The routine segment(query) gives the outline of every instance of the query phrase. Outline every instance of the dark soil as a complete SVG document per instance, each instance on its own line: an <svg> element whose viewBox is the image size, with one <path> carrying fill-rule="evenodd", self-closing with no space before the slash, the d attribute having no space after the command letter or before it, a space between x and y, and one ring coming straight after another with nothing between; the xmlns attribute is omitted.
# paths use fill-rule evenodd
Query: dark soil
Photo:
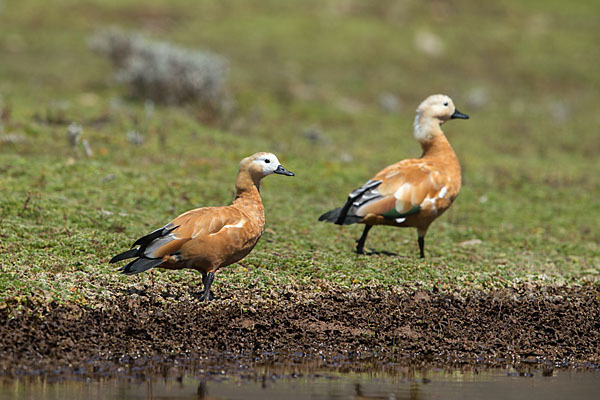
<svg viewBox="0 0 600 400"><path fill-rule="evenodd" d="M58 376L99 376L163 374L184 366L207 371L252 371L255 366L271 362L301 363L316 362L321 366L350 368L354 365L429 362L445 365L468 364L499 365L540 362L559 367L600 365L600 285L580 287L523 287L490 291L445 290L441 291L417 291L405 288L376 287L349 290L322 286L314 290L280 289L270 293L241 290L229 294L217 293L224 297L206 306L174 288L167 296L147 288L131 293L122 293L94 308L73 304L36 304L16 305L0 310L0 375L16 376L38 374Z"/></svg>

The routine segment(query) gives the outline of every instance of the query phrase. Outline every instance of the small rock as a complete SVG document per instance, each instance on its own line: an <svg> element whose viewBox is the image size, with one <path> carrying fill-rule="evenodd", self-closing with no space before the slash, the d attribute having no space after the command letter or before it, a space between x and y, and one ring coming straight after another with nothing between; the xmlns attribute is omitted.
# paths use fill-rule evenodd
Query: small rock
<svg viewBox="0 0 600 400"><path fill-rule="evenodd" d="M548 106L548 111L555 121L559 123L563 124L568 121L570 117L571 111L567 105L561 101L557 100L552 102Z"/></svg>
<svg viewBox="0 0 600 400"><path fill-rule="evenodd" d="M482 243L482 240L478 239L471 239L459 243L458 245L461 246L473 246L478 245Z"/></svg>
<svg viewBox="0 0 600 400"><path fill-rule="evenodd" d="M0 143L5 144L14 144L21 143L25 141L25 137L23 135L17 134L6 134L0 136Z"/></svg>
<svg viewBox="0 0 600 400"><path fill-rule="evenodd" d="M345 163L349 163L353 161L353 157L350 153L344 152L340 154L339 159L341 162Z"/></svg>
<svg viewBox="0 0 600 400"><path fill-rule="evenodd" d="M429 31L422 30L417 32L414 38L414 42L416 49L425 54L432 57L436 57L442 55L445 50L445 46L443 42L440 37L433 33Z"/></svg>
<svg viewBox="0 0 600 400"><path fill-rule="evenodd" d="M251 330L254 328L255 324L255 323L253 320L245 318L246 319L241 320L239 324L240 327L246 329Z"/></svg>
<svg viewBox="0 0 600 400"><path fill-rule="evenodd" d="M90 145L87 140L88 139L83 139L82 142L82 146L84 150L85 154L88 158L92 157L93 153L93 152Z"/></svg>
<svg viewBox="0 0 600 400"><path fill-rule="evenodd" d="M364 105L358 101L353 99L347 98L341 98L336 101L337 106L340 110L349 114L356 115L364 110Z"/></svg>
<svg viewBox="0 0 600 400"><path fill-rule="evenodd" d="M136 130L132 130L127 133L126 138L128 142L134 145L139 146L143 144L145 140L144 136Z"/></svg>
<svg viewBox="0 0 600 400"><path fill-rule="evenodd" d="M109 112L112 114L118 113L124 107L124 103L122 99L118 97L114 97L109 100Z"/></svg>
<svg viewBox="0 0 600 400"><path fill-rule="evenodd" d="M528 31L532 36L537 37L545 35L552 31L552 24L553 26L551 19L547 15L543 14L535 14L530 17L526 24Z"/></svg>
<svg viewBox="0 0 600 400"><path fill-rule="evenodd" d="M81 94L78 99L80 104L87 107L92 107L97 105L99 101L99 96L94 93L90 92L86 92Z"/></svg>
<svg viewBox="0 0 600 400"><path fill-rule="evenodd" d="M429 295L426 291L420 290L415 293L414 298L417 301L426 301L430 300L430 296Z"/></svg>
<svg viewBox="0 0 600 400"><path fill-rule="evenodd" d="M144 103L144 113L146 118L150 118L154 115L155 107L154 102L150 100L146 100Z"/></svg>
<svg viewBox="0 0 600 400"><path fill-rule="evenodd" d="M115 174L110 174L106 175L103 179L103 182L108 182L113 180L117 177L116 176Z"/></svg>
<svg viewBox="0 0 600 400"><path fill-rule="evenodd" d="M385 111L389 113L394 113L398 112L401 106L401 102L399 98L395 95L391 93L381 93L378 98L378 103L381 108Z"/></svg>
<svg viewBox="0 0 600 400"><path fill-rule="evenodd" d="M83 130L82 126L78 124L74 123L71 123L67 128L67 137L71 145L75 148L79 144Z"/></svg>
<svg viewBox="0 0 600 400"><path fill-rule="evenodd" d="M469 109L479 109L485 106L489 101L489 97L488 93L486 89L482 87L478 87L471 89L467 95L466 103Z"/></svg>
<svg viewBox="0 0 600 400"><path fill-rule="evenodd" d="M314 144L326 141L326 136L319 128L315 127L307 127L309 128L305 128L302 132L302 136Z"/></svg>

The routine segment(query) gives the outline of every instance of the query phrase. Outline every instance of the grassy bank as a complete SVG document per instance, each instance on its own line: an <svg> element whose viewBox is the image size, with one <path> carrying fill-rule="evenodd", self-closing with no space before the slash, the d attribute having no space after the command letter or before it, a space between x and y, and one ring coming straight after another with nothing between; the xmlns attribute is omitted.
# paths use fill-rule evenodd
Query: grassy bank
<svg viewBox="0 0 600 400"><path fill-rule="evenodd" d="M505 2L503 6L470 1L447 5L429 1L381 2L369 6L357 1L270 1L251 6L241 1L170 2L104 1L44 3L32 0L0 3L0 89L2 118L0 160L0 304L33 296L89 303L108 294L104 287L150 281L150 274L122 278L108 262L110 256L129 247L133 240L192 207L227 204L232 199L234 179L239 159L257 151L274 151L297 178L268 177L262 189L268 229L254 251L242 262L219 273L215 293L232 287L275 288L288 284L310 286L322 280L346 286L379 284L452 285L479 287L509 286L525 281L576 284L600 278L600 187L599 92L600 37L594 34L599 8L592 0L568 4L555 1ZM472 116L469 121L450 121L444 128L463 166L464 186L454 206L432 226L427 238L428 259L418 260L415 231L383 228L373 229L366 247L398 253L399 256L357 256L352 251L361 226L340 228L315 221L321 213L343 202L348 192L393 161L421 154L411 133L415 107L424 97L437 91L451 95L460 110ZM112 81L110 63L88 49L86 40L95 30L115 25L187 47L211 49L230 60L229 89L237 101L234 113L209 122L195 106L149 106ZM80 124L94 154L88 158L81 147L73 148L66 137L69 122ZM173 282L200 284L196 272L155 273L157 285ZM145 138L141 146L128 142L126 134L135 129ZM464 245L475 238L480 244Z"/></svg>

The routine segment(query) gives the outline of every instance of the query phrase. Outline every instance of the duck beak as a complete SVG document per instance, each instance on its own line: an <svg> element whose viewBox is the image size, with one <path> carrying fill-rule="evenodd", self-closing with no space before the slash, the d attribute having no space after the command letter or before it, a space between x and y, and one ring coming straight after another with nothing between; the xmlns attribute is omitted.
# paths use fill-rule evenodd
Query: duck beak
<svg viewBox="0 0 600 400"><path fill-rule="evenodd" d="M469 116L458 111L458 109L455 109L455 111L451 116L450 118L453 119L459 118L460 119L469 119Z"/></svg>
<svg viewBox="0 0 600 400"><path fill-rule="evenodd" d="M289 171L281 165L279 165L275 171L274 172L274 173L289 176L295 176L295 174L293 172Z"/></svg>

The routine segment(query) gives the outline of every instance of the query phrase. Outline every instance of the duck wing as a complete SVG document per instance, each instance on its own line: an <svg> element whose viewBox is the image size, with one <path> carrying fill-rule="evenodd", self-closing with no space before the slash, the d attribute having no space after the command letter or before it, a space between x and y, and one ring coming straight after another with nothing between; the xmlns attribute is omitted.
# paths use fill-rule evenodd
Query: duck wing
<svg viewBox="0 0 600 400"><path fill-rule="evenodd" d="M340 209L336 223L343 224L359 222L368 214L380 215L389 218L400 219L417 213L429 205L427 199L434 198L437 192L443 197L442 191L445 178L428 163L420 159L408 159L387 167L381 171L359 188L351 192L345 205Z"/></svg>
<svg viewBox="0 0 600 400"><path fill-rule="evenodd" d="M177 254L185 243L199 236L215 234L228 226L237 224L243 216L237 209L228 207L210 207L191 210L179 216L164 226L136 240L132 247L138 246L122 253L112 258L109 263L114 263L126 259L137 258L119 269L122 273L130 275L139 273L162 264L164 256Z"/></svg>

